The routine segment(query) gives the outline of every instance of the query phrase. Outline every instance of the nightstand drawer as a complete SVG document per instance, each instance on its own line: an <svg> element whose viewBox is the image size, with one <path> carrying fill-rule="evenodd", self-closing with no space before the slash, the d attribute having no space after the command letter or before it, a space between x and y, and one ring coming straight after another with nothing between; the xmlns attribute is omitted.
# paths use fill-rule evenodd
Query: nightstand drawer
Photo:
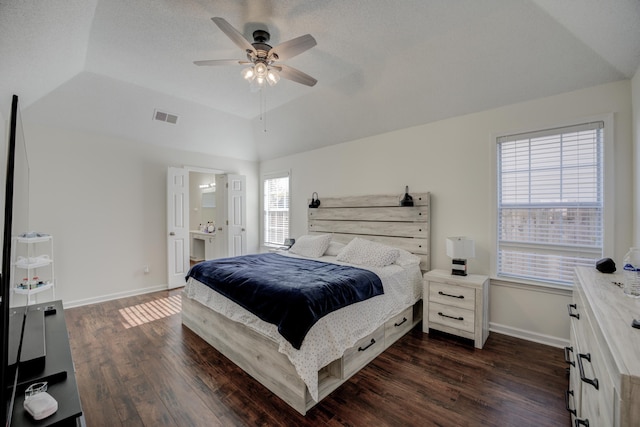
<svg viewBox="0 0 640 427"><path fill-rule="evenodd" d="M474 311L430 301L428 319L431 327L437 329L437 327L432 324L439 324L447 326L472 333L474 333L474 324L475 320Z"/></svg>
<svg viewBox="0 0 640 427"><path fill-rule="evenodd" d="M429 301L461 308L469 310L475 310L475 290L474 288L455 285L433 281L429 281Z"/></svg>

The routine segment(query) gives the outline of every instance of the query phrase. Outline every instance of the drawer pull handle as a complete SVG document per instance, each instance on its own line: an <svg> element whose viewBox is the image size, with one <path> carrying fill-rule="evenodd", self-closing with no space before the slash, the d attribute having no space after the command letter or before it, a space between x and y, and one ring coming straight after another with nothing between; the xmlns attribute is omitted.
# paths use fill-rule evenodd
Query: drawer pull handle
<svg viewBox="0 0 640 427"><path fill-rule="evenodd" d="M441 291L439 291L438 294L444 296L460 299L464 299L464 296L462 295L454 295L445 293Z"/></svg>
<svg viewBox="0 0 640 427"><path fill-rule="evenodd" d="M591 357L590 353L582 354L584 353L579 353L577 359L580 376L581 380L585 382L594 386L597 391L599 388L598 379L596 378L590 379L585 376L582 361L582 359L585 359L591 363Z"/></svg>
<svg viewBox="0 0 640 427"><path fill-rule="evenodd" d="M581 318L580 317L579 313L574 313L573 314L572 309L577 309L577 304L568 304L567 306L569 315L570 317L574 317L577 319Z"/></svg>
<svg viewBox="0 0 640 427"><path fill-rule="evenodd" d="M360 347L359 346L358 351L364 351L368 349L370 347L376 343L375 339L372 338L369 344L364 347Z"/></svg>
<svg viewBox="0 0 640 427"><path fill-rule="evenodd" d="M589 423L588 419L583 420L581 419L577 419L576 417L575 422L575 427L579 427L581 425L588 427L589 427Z"/></svg>
<svg viewBox="0 0 640 427"><path fill-rule="evenodd" d="M438 314L439 316L448 318L456 320L462 321L465 319L462 316L458 317L448 315L441 313L443 312L438 312Z"/></svg>
<svg viewBox="0 0 640 427"><path fill-rule="evenodd" d="M405 318L404 316L402 320L400 323L394 323L394 327L398 327L405 323L407 320L406 316Z"/></svg>
<svg viewBox="0 0 640 427"><path fill-rule="evenodd" d="M565 358L565 362L575 367L575 361L570 360L569 353L573 353L573 347L565 347L564 350Z"/></svg>
<svg viewBox="0 0 640 427"><path fill-rule="evenodd" d="M577 412L576 409L571 409L570 407L569 400L570 400L569 396L574 396L574 394L573 390L567 390L565 393L565 400L566 410L575 416L577 416Z"/></svg>

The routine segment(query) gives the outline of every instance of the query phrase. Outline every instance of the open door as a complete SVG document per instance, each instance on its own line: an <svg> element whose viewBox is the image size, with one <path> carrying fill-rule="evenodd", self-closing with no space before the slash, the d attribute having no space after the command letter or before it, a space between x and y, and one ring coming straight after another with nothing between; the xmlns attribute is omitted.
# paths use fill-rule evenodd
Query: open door
<svg viewBox="0 0 640 427"><path fill-rule="evenodd" d="M221 235L218 241L220 253L224 254L229 257L243 255L247 253L246 230L246 177L241 175L225 174L221 175L216 175L216 200L219 219L218 224L218 231Z"/></svg>
<svg viewBox="0 0 640 427"><path fill-rule="evenodd" d="M227 242L229 256L237 256L246 254L247 250L246 233L246 177L239 175L229 175L227 177L228 181L227 196L228 228L227 226L228 238Z"/></svg>
<svg viewBox="0 0 640 427"><path fill-rule="evenodd" d="M188 271L190 265L189 260L189 234L188 225L189 203L189 177L187 169L170 167L167 176L167 224L168 246L168 288L175 288L185 285L185 277Z"/></svg>

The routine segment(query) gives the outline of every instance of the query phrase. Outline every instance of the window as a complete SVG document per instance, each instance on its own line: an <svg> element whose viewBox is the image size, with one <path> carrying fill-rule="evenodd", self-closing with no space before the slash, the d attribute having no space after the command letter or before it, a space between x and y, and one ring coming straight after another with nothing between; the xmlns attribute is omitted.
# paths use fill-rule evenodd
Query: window
<svg viewBox="0 0 640 427"><path fill-rule="evenodd" d="M603 156L604 122L596 122L523 134L506 136L497 139L497 202L497 275L562 284L572 284L573 268L577 266L593 266L603 253Z"/></svg>
<svg viewBox="0 0 640 427"><path fill-rule="evenodd" d="M290 197L289 188L289 173L284 173L267 175L263 179L263 245L283 245L285 239L289 237L289 201Z"/></svg>

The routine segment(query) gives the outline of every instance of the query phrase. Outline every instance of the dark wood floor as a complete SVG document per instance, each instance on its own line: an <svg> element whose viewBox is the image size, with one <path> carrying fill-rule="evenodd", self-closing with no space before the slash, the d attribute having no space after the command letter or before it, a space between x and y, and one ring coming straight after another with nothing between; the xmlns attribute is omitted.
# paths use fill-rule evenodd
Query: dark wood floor
<svg viewBox="0 0 640 427"><path fill-rule="evenodd" d="M303 417L292 409L182 325L179 310L179 291L173 290L65 310L81 399L88 426L257 426L431 426L567 426L571 423L563 402L567 381L563 350L492 333L483 350L477 350L468 342L438 333L423 334L418 326Z"/></svg>

